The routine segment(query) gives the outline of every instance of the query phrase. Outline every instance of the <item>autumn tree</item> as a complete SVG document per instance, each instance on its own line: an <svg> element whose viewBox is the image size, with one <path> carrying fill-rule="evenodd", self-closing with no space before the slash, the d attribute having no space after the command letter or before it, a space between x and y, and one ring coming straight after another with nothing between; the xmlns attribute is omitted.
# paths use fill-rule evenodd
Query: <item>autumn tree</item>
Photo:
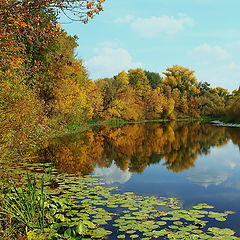
<svg viewBox="0 0 240 240"><path fill-rule="evenodd" d="M199 82L199 85L198 85L200 92L199 91L199 96L202 96L211 90L210 84L207 82Z"/></svg>
<svg viewBox="0 0 240 240"><path fill-rule="evenodd" d="M103 7L102 4L106 1L104 0L90 0L92 1L84 0L73 0L69 1L65 0L23 0L19 1L11 0L2 0L0 3L0 8L4 9L5 10L11 10L13 9L17 11L17 12L21 12L21 8L23 7L27 7L29 8L31 12L38 11L44 9L50 9L56 13L57 14L63 13L69 20L74 21L81 21L84 23L86 23L96 15L103 11Z"/></svg>
<svg viewBox="0 0 240 240"><path fill-rule="evenodd" d="M86 71L81 62L75 59L73 51L76 46L76 39L66 35L57 22L60 11L67 15L71 18L70 14L77 16L79 20L85 23L92 18L102 10L102 0L95 0L91 1L81 0L77 1L41 0L23 0L19 1L3 0L0 3L0 83L1 87L0 96L0 119L1 147L8 145L8 147L15 145L30 147L35 145L36 140L40 142L48 128L47 126L51 120L48 118L53 114L72 115L77 114L85 117L90 118L95 114L92 108L97 107L98 103L89 102L90 97L86 94L90 92L90 86Z"/></svg>
<svg viewBox="0 0 240 240"><path fill-rule="evenodd" d="M144 98L144 94L148 91L150 90L149 82L147 76L146 76L144 71L140 68L136 68L138 69L131 69L128 71L129 79L129 84L135 89L137 94L142 98Z"/></svg>
<svg viewBox="0 0 240 240"><path fill-rule="evenodd" d="M116 88L117 92L121 91L121 90L126 88L127 86L128 84L129 86L129 77L126 71L124 71L120 72L116 77L115 75L114 82L114 87Z"/></svg>
<svg viewBox="0 0 240 240"><path fill-rule="evenodd" d="M103 115L102 115L104 119L110 119L121 118L127 120L138 120L142 117L143 113L143 106L138 103L142 101L136 93L135 89L129 84L129 74L123 71L113 78L107 79L101 79L97 81L97 84L101 90L103 97Z"/></svg>
<svg viewBox="0 0 240 240"><path fill-rule="evenodd" d="M216 94L220 97L221 97L225 98L229 96L229 94L228 90L221 87L215 87L217 88L213 88L211 91L215 94Z"/></svg>
<svg viewBox="0 0 240 240"><path fill-rule="evenodd" d="M103 111L105 111L113 100L115 99L117 94L117 90L115 86L114 85L114 78L107 78L103 79L98 79L96 82L97 87L98 87L102 94L103 98Z"/></svg>
<svg viewBox="0 0 240 240"><path fill-rule="evenodd" d="M12 1L2 1L0 8L0 81L1 89L0 93L1 111L0 123L1 135L1 146L6 146L12 151L21 148L27 148L34 147L37 138L40 143L47 129L43 108L43 103L33 87L33 78L38 68L38 63L36 58L34 61L34 56L37 56L36 52L40 49L42 51L50 36L55 37L52 33L55 29L55 25L47 25L44 30L41 24L46 23L47 24L52 21L46 18L48 12L44 10L41 13L42 19L38 13L28 12L28 6L23 6L18 9L7 6L9 4L16 3ZM36 47L33 51L31 41L38 39L41 34L41 39L35 42ZM45 35L46 32L50 33Z"/></svg>
<svg viewBox="0 0 240 240"><path fill-rule="evenodd" d="M197 80L194 74L195 71L189 69L178 65L174 65L173 67L166 69L166 72L162 73L166 76L163 81L163 85L167 85L163 88L168 89L167 95L172 97L175 102L175 111L179 117L185 117L187 116L198 117L200 116L196 100L197 97L200 93L200 85Z"/></svg>
<svg viewBox="0 0 240 240"><path fill-rule="evenodd" d="M7 72L0 71L0 84L1 88L0 93L0 151L3 158L5 155L9 156L13 153L17 154L19 149L33 148L37 139L39 144L43 141L47 134L48 129L47 126L47 121L43 114L43 107L42 103L35 92L27 87L23 82L24 78L24 72L17 70L5 71Z"/></svg>
<svg viewBox="0 0 240 240"><path fill-rule="evenodd" d="M232 95L235 96L239 96L240 94L240 85L239 88L235 90L232 91Z"/></svg>
<svg viewBox="0 0 240 240"><path fill-rule="evenodd" d="M166 69L166 72L163 72L164 76L165 74L165 78L162 82L168 85L173 89L177 87L182 94L186 90L189 95L192 94L197 94L199 91L197 87L198 85L197 79L194 74L195 71L189 69L178 65L173 65L175 66Z"/></svg>
<svg viewBox="0 0 240 240"><path fill-rule="evenodd" d="M234 95L236 96L232 98L227 102L226 111L226 115L231 118L236 119L240 119L240 96L238 95Z"/></svg>
<svg viewBox="0 0 240 240"><path fill-rule="evenodd" d="M153 119L170 118L174 119L174 109L175 103L173 99L171 98L167 98L162 92L160 87L157 88L149 91L146 94L144 102L144 110L145 118L148 119Z"/></svg>
<svg viewBox="0 0 240 240"><path fill-rule="evenodd" d="M142 106L138 104L140 100L137 98L139 98L136 94L133 88L129 86L128 88L123 91L118 93L115 99L109 104L108 108L105 112L105 119L114 119L118 118L128 120L139 120L143 118L143 106Z"/></svg>
<svg viewBox="0 0 240 240"><path fill-rule="evenodd" d="M88 106L88 116L89 118L98 119L102 119L103 117L103 95L100 89L97 85L96 82L90 81L88 81L88 85L86 89L87 100Z"/></svg>

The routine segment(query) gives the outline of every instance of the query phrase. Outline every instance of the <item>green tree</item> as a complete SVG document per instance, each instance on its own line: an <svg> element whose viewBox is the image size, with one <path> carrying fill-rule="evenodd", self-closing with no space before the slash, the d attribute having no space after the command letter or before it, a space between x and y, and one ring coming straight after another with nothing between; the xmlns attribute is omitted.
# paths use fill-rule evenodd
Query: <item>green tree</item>
<svg viewBox="0 0 240 240"><path fill-rule="evenodd" d="M156 89L158 85L162 82L163 78L161 77L159 73L147 71L144 71L146 76L147 76L150 86L154 89Z"/></svg>

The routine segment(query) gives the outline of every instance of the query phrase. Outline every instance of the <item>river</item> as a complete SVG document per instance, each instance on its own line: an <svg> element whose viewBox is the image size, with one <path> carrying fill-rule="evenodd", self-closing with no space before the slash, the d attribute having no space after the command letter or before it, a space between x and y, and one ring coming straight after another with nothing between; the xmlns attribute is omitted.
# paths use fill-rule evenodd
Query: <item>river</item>
<svg viewBox="0 0 240 240"><path fill-rule="evenodd" d="M47 163L51 162L56 168L58 173L63 173L100 176L106 180L108 186L118 187L120 192L134 192L139 195L177 198L183 209L191 209L191 207L200 203L205 203L214 206L216 211L224 211L229 210L237 213L230 215L226 221L220 223L221 228L227 227L236 231L238 236L240 235L240 227L239 223L240 213L240 128L235 128L215 126L211 124L198 122L167 122L165 123L151 123L129 124L122 127L100 126L86 132L77 134L70 134L60 138L52 139L46 147L34 153L35 162Z"/></svg>

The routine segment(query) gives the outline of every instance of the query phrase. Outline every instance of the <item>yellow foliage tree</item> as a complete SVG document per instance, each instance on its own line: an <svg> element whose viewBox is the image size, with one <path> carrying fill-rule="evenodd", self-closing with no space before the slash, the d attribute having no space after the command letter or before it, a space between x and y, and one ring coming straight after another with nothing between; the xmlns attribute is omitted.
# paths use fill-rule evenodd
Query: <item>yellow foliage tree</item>
<svg viewBox="0 0 240 240"><path fill-rule="evenodd" d="M198 83L196 78L194 75L194 71L187 68L183 67L179 65L173 65L175 66L166 69L167 72L164 72L165 78L163 81L163 83L164 83L171 86L172 89L176 87L178 88L180 92L188 91L188 94L195 94L199 91L198 90L196 86L198 86Z"/></svg>
<svg viewBox="0 0 240 240"><path fill-rule="evenodd" d="M129 80L129 84L135 89L138 96L142 98L144 98L146 92L150 90L151 88L149 84L148 78L147 77L145 73L141 68L136 68L138 69L130 69L128 72Z"/></svg>
<svg viewBox="0 0 240 240"><path fill-rule="evenodd" d="M8 155L12 152L17 151L20 149L34 147L36 142L41 143L46 135L47 126L46 125L46 119L43 115L43 108L41 102L38 98L36 94L24 84L24 74L19 71L12 71L0 72L0 83L1 87L0 94L0 150L2 155Z"/></svg>
<svg viewBox="0 0 240 240"><path fill-rule="evenodd" d="M237 96L233 98L228 101L226 109L227 115L228 116L231 118L240 119L240 96Z"/></svg>
<svg viewBox="0 0 240 240"><path fill-rule="evenodd" d="M119 92L115 99L111 102L104 114L104 118L106 119L110 119L121 118L127 120L139 120L142 118L143 110L143 104L139 104L141 103L141 99L136 95L134 90L132 87L128 86L126 89Z"/></svg>

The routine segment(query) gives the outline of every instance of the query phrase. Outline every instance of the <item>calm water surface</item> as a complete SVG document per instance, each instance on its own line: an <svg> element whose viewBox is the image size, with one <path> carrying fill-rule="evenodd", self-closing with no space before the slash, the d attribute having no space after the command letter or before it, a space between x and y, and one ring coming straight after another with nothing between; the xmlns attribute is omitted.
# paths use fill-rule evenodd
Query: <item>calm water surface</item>
<svg viewBox="0 0 240 240"><path fill-rule="evenodd" d="M230 216L228 221L221 223L221 226L230 227L240 234L239 218L240 202L240 129L236 128L217 127L213 125L196 122L192 123L151 123L128 125L120 128L114 127L102 127L79 134L58 139L53 142L45 149L41 150L38 154L43 162L54 161L59 172L90 174L102 175L110 186L117 186L123 191L132 191L142 195L149 195L175 197L181 201L183 208L187 209L198 203L205 203L214 205L218 211L231 210L238 213Z"/></svg>

